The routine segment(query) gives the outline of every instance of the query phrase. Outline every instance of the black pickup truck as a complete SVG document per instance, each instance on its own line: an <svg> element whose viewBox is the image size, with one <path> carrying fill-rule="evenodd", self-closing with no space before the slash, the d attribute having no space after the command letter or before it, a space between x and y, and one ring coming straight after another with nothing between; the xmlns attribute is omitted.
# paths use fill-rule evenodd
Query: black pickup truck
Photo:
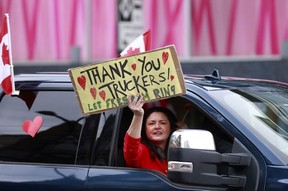
<svg viewBox="0 0 288 191"><path fill-rule="evenodd" d="M138 190L194 190L267 190L284 191L288 190L288 84L280 82L250 79L227 78L216 75L199 76L185 75L185 80L187 91L185 95L170 98L165 100L165 106L170 108L177 116L183 127L173 133L169 142L168 157L168 176L151 170L131 168L126 167L123 155L123 138L133 115L127 107L109 110L101 113L83 116L69 77L68 73L42 73L40 74L23 74L15 77L16 85L19 95L7 96L0 90L0 190L6 190L76 191L85 190L113 190L117 191ZM32 123L39 116L43 119L40 130L34 137L29 135L23 130L25 121ZM164 104L156 101L152 104Z"/></svg>

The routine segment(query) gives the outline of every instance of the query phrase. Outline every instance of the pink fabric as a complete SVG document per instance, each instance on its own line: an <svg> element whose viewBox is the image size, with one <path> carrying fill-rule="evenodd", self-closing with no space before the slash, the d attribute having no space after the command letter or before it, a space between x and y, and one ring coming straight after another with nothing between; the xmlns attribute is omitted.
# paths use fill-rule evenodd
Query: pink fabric
<svg viewBox="0 0 288 191"><path fill-rule="evenodd" d="M273 0L263 0L261 3L258 29L257 31L256 54L263 54L264 52L265 44L264 46L265 41L264 40L265 36L265 32L267 29L265 25L269 25L270 42L271 52L272 54L276 54L279 53L279 47L277 39L277 35L278 35L277 31L275 7L275 1Z"/></svg>
<svg viewBox="0 0 288 191"><path fill-rule="evenodd" d="M177 52L180 57L201 56L213 55L217 56L230 55L279 55L282 40L288 40L288 2L284 0L228 0L193 0L189 1L177 0L143 0L145 26L143 32L151 29L152 41L151 48L153 49L172 44L176 46ZM4 13L9 13L10 17L12 47L13 51L13 60L21 62L29 60L42 61L69 61L72 47L78 47L81 51L81 61L111 59L118 56L117 47L117 1L113 0L53 0L49 1L29 0L0 0L0 16L4 17ZM187 51L187 47L191 47L192 51ZM0 27L3 21L0 17Z"/></svg>
<svg viewBox="0 0 288 191"><path fill-rule="evenodd" d="M278 22L281 24L279 24L281 28L279 28L280 32L282 30L284 31L284 35L283 36L279 36L279 39L277 40L283 40L282 38L287 41L288 41L288 10L287 12L288 6L288 1L284 1L282 4L278 5L276 1L276 5L278 6L282 6L287 8L286 9L282 9L282 12L278 14L283 15L283 19L280 20L279 18Z"/></svg>

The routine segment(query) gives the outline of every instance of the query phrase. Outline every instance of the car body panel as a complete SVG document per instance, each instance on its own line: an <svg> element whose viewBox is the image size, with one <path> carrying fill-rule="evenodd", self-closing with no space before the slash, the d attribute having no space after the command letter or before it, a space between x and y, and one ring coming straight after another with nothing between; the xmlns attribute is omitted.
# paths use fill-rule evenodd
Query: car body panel
<svg viewBox="0 0 288 191"><path fill-rule="evenodd" d="M156 173L152 171L148 170L143 170L127 168L103 168L91 167L88 176L86 186L87 191L97 190L97 189L101 190L103 189L113 191L113 190L117 191L121 190L125 191L132 190L137 191L152 190L159 191L163 190L167 191L178 190L176 191L185 190L189 190L193 191L200 190L190 187L181 185L177 185L168 180L167 177L160 173ZM201 189L205 190L204 188Z"/></svg>
<svg viewBox="0 0 288 191"><path fill-rule="evenodd" d="M84 190L84 188L88 170L88 167L82 167L55 165L16 164L2 163L0 166L0 180L1 190L17 190L22 191L27 190L28 191L34 190L49 191L53 190L66 191L77 191Z"/></svg>
<svg viewBox="0 0 288 191"><path fill-rule="evenodd" d="M267 168L267 175L268 173L266 185L266 190L288 190L288 167L282 166L276 166L268 165Z"/></svg>

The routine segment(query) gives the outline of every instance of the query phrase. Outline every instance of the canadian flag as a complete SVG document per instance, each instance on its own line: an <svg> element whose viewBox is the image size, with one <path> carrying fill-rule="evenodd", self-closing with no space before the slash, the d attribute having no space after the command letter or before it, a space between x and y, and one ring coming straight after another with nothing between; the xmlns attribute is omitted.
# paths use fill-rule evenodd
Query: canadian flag
<svg viewBox="0 0 288 191"><path fill-rule="evenodd" d="M5 14L4 20L3 24L2 29L0 32L0 83L4 92L8 95L11 95L13 89L11 76L11 70L10 55L11 51L10 38L8 30L8 14Z"/></svg>
<svg viewBox="0 0 288 191"><path fill-rule="evenodd" d="M151 34L150 29L143 34L138 37L127 46L120 54L121 57L132 55L133 55L147 51L149 51L151 48Z"/></svg>

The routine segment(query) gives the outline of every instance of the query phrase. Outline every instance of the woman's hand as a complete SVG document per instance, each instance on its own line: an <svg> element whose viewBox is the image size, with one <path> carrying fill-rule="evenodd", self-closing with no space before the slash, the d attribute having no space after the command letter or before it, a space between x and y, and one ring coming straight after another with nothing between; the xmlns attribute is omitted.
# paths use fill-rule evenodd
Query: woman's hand
<svg viewBox="0 0 288 191"><path fill-rule="evenodd" d="M129 95L128 100L128 106L132 112L133 112L135 116L143 116L144 114L144 109L142 108L145 102L143 96L141 96L138 92L135 97L134 95Z"/></svg>

